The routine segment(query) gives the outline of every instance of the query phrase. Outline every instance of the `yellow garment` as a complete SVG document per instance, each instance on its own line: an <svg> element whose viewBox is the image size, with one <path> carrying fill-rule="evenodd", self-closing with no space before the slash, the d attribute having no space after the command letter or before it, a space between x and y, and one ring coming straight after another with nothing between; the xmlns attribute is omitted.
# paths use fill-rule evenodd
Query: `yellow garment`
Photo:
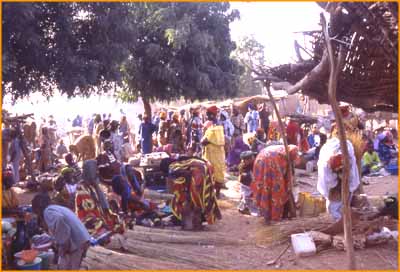
<svg viewBox="0 0 400 272"><path fill-rule="evenodd" d="M5 209L13 209L18 208L19 204L19 203L16 192L11 188L7 190L4 190L3 193L3 197L2 208Z"/></svg>
<svg viewBox="0 0 400 272"><path fill-rule="evenodd" d="M225 164L225 152L224 147L225 143L225 139L223 126L212 126L207 129L205 133L204 138L208 140L210 143L204 147L203 158L209 161L213 168L213 173L214 181L220 183L224 183L224 174L226 165Z"/></svg>

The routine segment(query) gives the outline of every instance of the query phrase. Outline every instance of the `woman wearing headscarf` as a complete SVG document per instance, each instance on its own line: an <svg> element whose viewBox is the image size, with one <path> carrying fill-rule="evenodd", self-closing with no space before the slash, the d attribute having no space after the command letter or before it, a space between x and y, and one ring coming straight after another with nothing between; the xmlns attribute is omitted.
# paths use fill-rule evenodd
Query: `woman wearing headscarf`
<svg viewBox="0 0 400 272"><path fill-rule="evenodd" d="M57 204L74 210L75 206L75 196L77 185L74 179L74 169L66 167L61 170L61 175L55 180L54 184L54 188L56 192L52 200L53 202Z"/></svg>
<svg viewBox="0 0 400 272"><path fill-rule="evenodd" d="M240 157L240 156L242 152L250 150L249 146L246 144L244 142L242 137L236 137L234 144L228 155L227 164L228 162L228 167L232 168L236 168L239 164L241 160Z"/></svg>
<svg viewBox="0 0 400 272"><path fill-rule="evenodd" d="M289 195L290 193L289 183L292 175L289 171L290 167L289 168L287 157L284 146L280 145L273 145L265 148L258 154L255 160L253 172L254 176L254 182L252 182L251 186L255 199L256 204L260 211L260 213L264 218L266 223L268 224L272 221L278 221L287 216ZM289 145L289 151L290 161L297 163L298 161L298 150L297 146Z"/></svg>
<svg viewBox="0 0 400 272"><path fill-rule="evenodd" d="M179 114L175 113L172 116L172 120L169 127L168 132L168 143L173 145L172 146L172 151L173 153L177 153L179 154L184 152L184 142L183 135L181 127L179 120Z"/></svg>
<svg viewBox="0 0 400 272"><path fill-rule="evenodd" d="M379 158L383 164L385 166L389 164L391 160L397 158L398 151L397 150L393 142L393 136L391 132L389 131L385 131L384 136L384 137L380 142L378 148L378 152Z"/></svg>
<svg viewBox="0 0 400 272"><path fill-rule="evenodd" d="M208 108L206 113L208 120L205 125L205 132L201 142L204 147L203 152L203 158L210 162L213 168L213 179L214 179L217 196L218 198L221 189L225 187L224 182L224 176L226 164L225 163L225 154L224 149L225 143L224 128L218 123L217 118L218 109L215 105Z"/></svg>

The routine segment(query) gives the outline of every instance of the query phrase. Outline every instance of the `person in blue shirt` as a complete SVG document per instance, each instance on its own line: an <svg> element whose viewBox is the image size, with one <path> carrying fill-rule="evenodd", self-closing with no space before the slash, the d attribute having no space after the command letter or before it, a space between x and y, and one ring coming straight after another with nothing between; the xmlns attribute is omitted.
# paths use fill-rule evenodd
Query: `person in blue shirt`
<svg viewBox="0 0 400 272"><path fill-rule="evenodd" d="M51 205L50 197L46 194L41 193L35 196L32 201L32 209L34 213L38 215L41 220L45 223L45 226L53 237L56 245L59 258L58 261L58 270L79 270L80 266L89 246L90 236L86 228L74 212L67 208L57 205Z"/></svg>
<svg viewBox="0 0 400 272"><path fill-rule="evenodd" d="M74 119L72 123L72 127L82 127L82 117L81 119L80 115L77 115L75 119Z"/></svg>
<svg viewBox="0 0 400 272"><path fill-rule="evenodd" d="M386 132L386 136L381 140L379 144L378 151L379 159L381 160L382 164L386 166L387 165L389 164L391 160L397 158L398 151L393 143L392 137L393 137L390 132Z"/></svg>
<svg viewBox="0 0 400 272"><path fill-rule="evenodd" d="M143 117L143 121L140 125L139 130L141 149L141 153L143 154L147 154L152 153L153 149L152 135L156 130L156 126L150 122L149 118L145 113Z"/></svg>
<svg viewBox="0 0 400 272"><path fill-rule="evenodd" d="M248 110L248 111L245 116L244 121L247 125L247 132L250 133L255 133L258 127L259 121L259 114L254 105L250 104L249 103Z"/></svg>

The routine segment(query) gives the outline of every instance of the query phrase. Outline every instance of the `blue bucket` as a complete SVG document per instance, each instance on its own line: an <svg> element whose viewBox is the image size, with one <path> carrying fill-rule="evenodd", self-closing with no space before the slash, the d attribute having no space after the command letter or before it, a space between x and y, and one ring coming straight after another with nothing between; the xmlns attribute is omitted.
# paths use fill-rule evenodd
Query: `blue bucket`
<svg viewBox="0 0 400 272"><path fill-rule="evenodd" d="M26 263L22 260L18 260L17 263L17 269L20 270L41 270L41 267L42 259L38 257L36 257L33 263L29 263L29 264Z"/></svg>

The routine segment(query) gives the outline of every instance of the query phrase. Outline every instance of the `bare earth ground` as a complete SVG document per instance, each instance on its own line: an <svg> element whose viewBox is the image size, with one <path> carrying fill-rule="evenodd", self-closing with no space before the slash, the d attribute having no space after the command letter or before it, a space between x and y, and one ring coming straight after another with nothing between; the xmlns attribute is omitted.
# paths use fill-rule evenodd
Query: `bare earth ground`
<svg viewBox="0 0 400 272"><path fill-rule="evenodd" d="M296 258L291 247L284 255L277 265L268 266L267 262L273 259L286 247L288 243L274 244L268 244L259 236L260 230L268 234L268 230L273 230L274 226L264 226L262 219L240 214L236 208L239 198L239 187L237 182L233 177L229 177L227 185L230 190L222 191L225 195L223 199L219 201L223 216L222 220L215 225L207 226L205 231L192 233L182 232L182 235L199 235L209 238L207 245L201 244L181 244L145 242L141 242L128 238L130 246L129 252L123 253L106 249L101 247L95 247L90 249L84 262L83 266L88 269L127 270L148 269L261 269L326 270L341 270L346 269L346 252L333 249L323 251L312 257ZM398 246L396 242L391 241L387 244L355 251L357 269L364 270L398 270ZM398 176L389 176L385 177L368 179L370 185L364 187L364 191L369 195L381 196L387 194L398 194ZM314 192L316 187L316 173L310 176L304 175L302 171L298 171L297 179L300 183L301 191ZM223 245L212 243L216 237L223 237L227 239L240 241L242 245ZM135 252L135 246L145 245L158 250L151 254L145 254L141 251ZM33 194L21 193L21 202L28 203ZM177 256L168 257L164 254L176 254ZM299 218L290 223L294 225ZM186 254L193 257L185 258Z"/></svg>

